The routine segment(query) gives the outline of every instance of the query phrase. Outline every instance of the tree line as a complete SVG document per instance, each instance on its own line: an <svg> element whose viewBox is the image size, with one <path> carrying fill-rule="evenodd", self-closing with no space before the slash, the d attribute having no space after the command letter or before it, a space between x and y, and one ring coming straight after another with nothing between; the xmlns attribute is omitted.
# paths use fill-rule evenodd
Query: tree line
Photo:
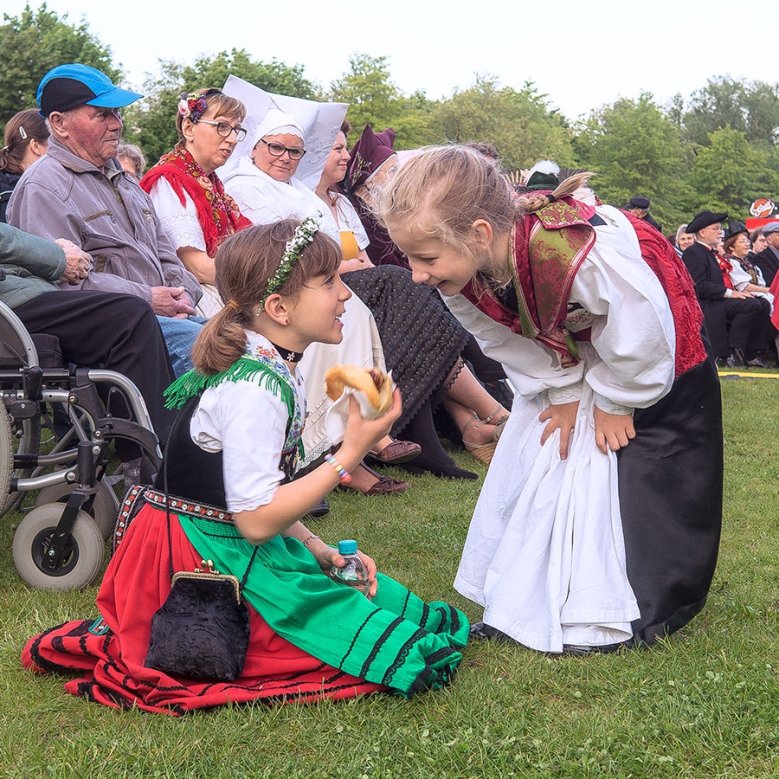
<svg viewBox="0 0 779 779"><path fill-rule="evenodd" d="M779 198L779 84L716 76L686 98L679 94L666 105L658 105L651 93L601 106L576 122L569 122L529 80L519 89L503 86L494 75L477 75L472 85L440 100L430 100L421 90L407 96L393 83L387 58L357 52L350 58L348 71L327 87L309 80L302 66L256 60L243 48L200 57L188 64L160 59L159 72L144 84L145 98L124 110L125 141L138 143L152 162L176 143L174 120L179 93L206 86L221 86L230 73L271 92L312 99L349 103L348 119L357 133L369 122L378 130L393 126L398 150L449 142L489 141L497 147L506 169L528 168L538 159L553 159L562 167L596 171L593 187L604 201L623 206L632 195L641 194L652 199L652 214L670 231L702 208L725 211L732 217L746 219L751 202L760 197ZM35 105L35 91L41 76L62 62L81 62L100 69L120 81L122 68L112 61L110 48L91 33L85 20L75 25L43 4L36 10L29 5L15 18L4 13L0 34L0 50L6 54L0 76L0 125L20 109Z"/></svg>

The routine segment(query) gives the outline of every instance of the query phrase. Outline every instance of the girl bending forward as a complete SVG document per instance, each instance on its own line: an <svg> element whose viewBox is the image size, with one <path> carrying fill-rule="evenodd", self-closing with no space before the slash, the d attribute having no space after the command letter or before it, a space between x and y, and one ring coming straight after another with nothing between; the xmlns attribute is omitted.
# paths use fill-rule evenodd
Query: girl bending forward
<svg viewBox="0 0 779 779"><path fill-rule="evenodd" d="M722 474L721 405L716 371L706 357L700 334L702 318L689 277L671 247L658 232L612 207L588 205L570 197L589 174L565 181L553 192L516 202L499 168L469 149L455 146L428 150L408 162L388 185L376 210L395 242L407 255L415 281L437 287L458 319L474 334L487 355L501 362L517 391L512 412L485 481L468 534L454 587L484 607L483 636L504 634L533 649L550 652L585 652L651 642L682 627L703 607L715 568L721 524Z"/></svg>

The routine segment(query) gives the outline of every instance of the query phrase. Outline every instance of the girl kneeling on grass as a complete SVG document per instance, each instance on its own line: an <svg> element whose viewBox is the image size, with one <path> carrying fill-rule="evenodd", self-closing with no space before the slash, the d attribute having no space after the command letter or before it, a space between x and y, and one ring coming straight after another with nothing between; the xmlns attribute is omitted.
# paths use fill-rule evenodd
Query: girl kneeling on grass
<svg viewBox="0 0 779 779"><path fill-rule="evenodd" d="M392 579L376 572L374 560L362 555L371 576L370 600L354 589L332 581L323 571L346 561L302 524L300 518L335 487L389 429L402 411L399 391L389 414L371 422L362 418L354 399L337 463L326 463L292 483L305 412L303 382L295 366L305 348L314 341L337 343L342 339L340 316L350 294L336 273L341 259L337 246L309 219L251 228L233 236L218 250L216 283L226 307L207 323L193 350L195 368L168 388L168 403L184 407L166 448L167 493L176 506L168 530L162 474L155 489L135 490L141 506L119 543L98 593L99 619L66 623L32 638L23 649L22 663L38 672L75 672L79 677L65 684L68 691L115 708L135 706L151 712L178 714L191 709L252 700L295 701L346 697L386 690L405 696L448 683L459 663L469 627L465 615L442 601L427 604ZM220 572L242 577L252 561L242 594L250 612L250 642L241 677L229 683L175 678L145 666L153 615L171 592L170 560L175 571L191 571L209 559Z"/></svg>
<svg viewBox="0 0 779 779"><path fill-rule="evenodd" d="M475 634L510 638L536 650L558 653L604 651L626 644L649 644L685 625L704 606L717 558L722 506L722 435L719 384L701 341L702 317L689 276L665 238L644 223L608 206L592 206L570 197L589 173L563 182L552 192L515 202L506 180L494 163L461 146L426 150L406 163L383 191L376 211L408 259L415 281L437 287L461 323L476 336L486 355L500 361L516 389L514 404L475 509L455 583L457 591L484 606L484 621Z"/></svg>

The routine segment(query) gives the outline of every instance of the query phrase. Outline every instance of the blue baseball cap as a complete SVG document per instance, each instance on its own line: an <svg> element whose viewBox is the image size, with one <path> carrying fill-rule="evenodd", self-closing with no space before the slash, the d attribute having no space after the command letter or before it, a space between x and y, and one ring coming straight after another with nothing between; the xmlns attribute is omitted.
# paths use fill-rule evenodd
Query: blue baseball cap
<svg viewBox="0 0 779 779"><path fill-rule="evenodd" d="M97 69L81 64L74 63L57 66L44 75L37 88L36 99L43 116L48 117L53 111L63 112L85 104L105 108L118 108L126 106L141 98L141 94L116 87L106 75Z"/></svg>

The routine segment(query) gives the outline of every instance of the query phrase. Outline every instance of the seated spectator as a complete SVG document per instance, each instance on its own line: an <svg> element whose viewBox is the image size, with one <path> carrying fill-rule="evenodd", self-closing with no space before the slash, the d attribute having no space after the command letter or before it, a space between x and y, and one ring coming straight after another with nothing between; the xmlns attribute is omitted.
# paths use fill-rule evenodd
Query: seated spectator
<svg viewBox="0 0 779 779"><path fill-rule="evenodd" d="M775 221L769 223L762 228L762 234L766 242L766 246L755 255L754 262L761 269L766 284L770 287L779 269L779 221Z"/></svg>
<svg viewBox="0 0 779 779"><path fill-rule="evenodd" d="M681 257L684 251L695 242L695 236L687 231L688 225L686 224L680 225L675 234L675 238L673 242L674 248L679 257Z"/></svg>
<svg viewBox="0 0 779 779"><path fill-rule="evenodd" d="M758 227L750 233L749 237L751 242L751 249L748 256L749 260L755 265L755 256L764 250L767 246L767 242L763 232L763 227Z"/></svg>
<svg viewBox="0 0 779 779"><path fill-rule="evenodd" d="M356 210L369 239L367 254L375 265L386 264L409 268L408 262L392 241L387 232L374 216L371 206L373 190L377 190L398 168L398 157L393 148L395 133L393 129L388 128L379 133L375 133L368 124L351 150L344 184L346 193Z"/></svg>
<svg viewBox="0 0 779 779"><path fill-rule="evenodd" d="M53 243L0 223L0 266L6 274L0 285L0 300L11 308L31 334L45 333L58 338L64 360L82 367L102 367L119 372L134 382L144 399L156 433L162 445L166 442L174 415L163 407L163 392L174 378L158 323L149 305L136 296L76 289L90 271L91 258L70 241L61 239ZM58 282L64 285L62 289L55 286Z"/></svg>
<svg viewBox="0 0 779 779"><path fill-rule="evenodd" d="M125 172L137 180L143 176L147 163L145 156L139 146L132 144L120 144L117 150L116 156Z"/></svg>
<svg viewBox="0 0 779 779"><path fill-rule="evenodd" d="M642 196L634 196L629 201L626 210L649 224L662 233L662 227L649 213L651 203L649 198Z"/></svg>
<svg viewBox="0 0 779 779"><path fill-rule="evenodd" d="M148 302L158 317L177 376L191 367L191 348L203 322L189 318L202 293L195 277L184 268L161 227L150 200L115 160L123 125L117 109L138 100L142 95L116 87L104 73L78 63L55 67L45 75L38 86L37 99L42 114L47 117L52 135L46 155L23 174L9 202L9 223L47 239L67 238L91 255L95 266L78 285L80 289L133 294Z"/></svg>
<svg viewBox="0 0 779 779"><path fill-rule="evenodd" d="M742 222L732 220L728 224L724 234L723 250L725 256L732 266L729 275L734 289L748 294L761 302L764 312L763 318L767 335L767 340L764 351L767 358L772 358L776 343L777 331L770 323L770 318L774 308L774 298L764 280L761 269L753 264L749 257L751 245L748 230Z"/></svg>
<svg viewBox="0 0 779 779"><path fill-rule="evenodd" d="M244 105L237 99L212 88L182 94L175 121L179 140L173 150L162 157L141 179L141 187L150 195L162 225L183 264L199 281L204 292L196 310L206 318L216 314L224 306L215 287L215 255L220 244L233 233L252 224L240 211L235 201L226 192L216 172L231 156L236 144L245 137L246 131L241 125L246 113Z"/></svg>
<svg viewBox="0 0 779 779"><path fill-rule="evenodd" d="M682 259L692 277L710 341L710 355L720 367L741 368L751 361L758 360L758 354L764 347L766 335L762 319L763 309L760 302L747 293L728 288L725 283L715 250L722 236L721 222L727 218L727 214L704 211L696 215L688 224L687 231L695 235L695 242L683 252Z"/></svg>
<svg viewBox="0 0 779 779"><path fill-rule="evenodd" d="M26 169L46 153L50 134L45 121L37 109L26 109L15 114L6 124L4 130L4 145L0 151L0 222L7 222L6 213L7 205L13 190Z"/></svg>

